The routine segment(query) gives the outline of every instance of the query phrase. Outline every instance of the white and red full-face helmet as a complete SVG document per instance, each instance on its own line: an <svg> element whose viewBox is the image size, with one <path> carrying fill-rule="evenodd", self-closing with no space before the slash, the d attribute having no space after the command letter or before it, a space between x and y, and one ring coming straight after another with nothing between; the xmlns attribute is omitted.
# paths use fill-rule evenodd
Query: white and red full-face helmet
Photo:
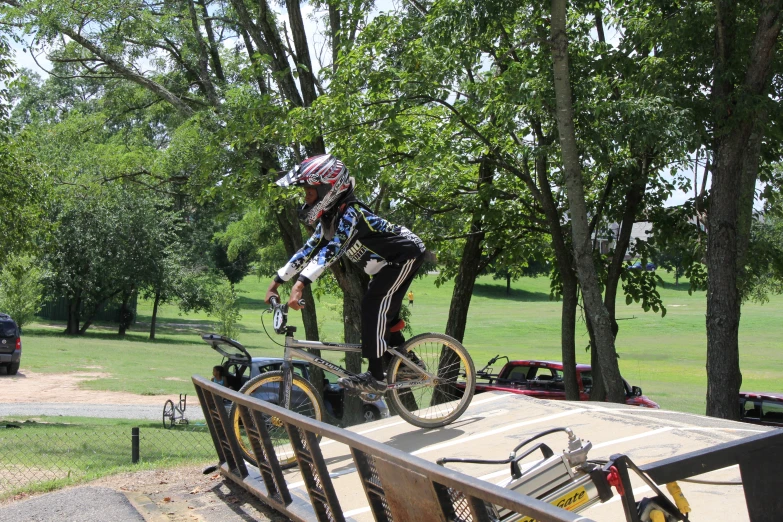
<svg viewBox="0 0 783 522"><path fill-rule="evenodd" d="M311 186L315 188L318 194L317 200L310 206L306 202L299 211L300 218L313 227L323 215L334 207L340 199L341 195L351 188L352 182L348 174L348 170L343 163L332 155L326 154L307 158L301 164L297 165L275 183L280 187L299 186Z"/></svg>

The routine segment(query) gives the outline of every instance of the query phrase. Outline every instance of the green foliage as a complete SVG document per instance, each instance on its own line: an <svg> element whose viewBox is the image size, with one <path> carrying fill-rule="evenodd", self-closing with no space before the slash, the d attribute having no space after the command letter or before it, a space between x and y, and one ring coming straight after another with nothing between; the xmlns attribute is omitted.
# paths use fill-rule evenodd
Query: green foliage
<svg viewBox="0 0 783 522"><path fill-rule="evenodd" d="M751 301L761 304L769 302L770 296L783 293L783 220L772 216L764 218L758 217L752 222L751 239L744 269L740 283L741 296L744 301Z"/></svg>
<svg viewBox="0 0 783 522"><path fill-rule="evenodd" d="M211 303L210 314L218 319L218 332L222 335L234 339L238 337L238 323L241 318L241 314L237 305L238 297L234 285L226 281L215 288L211 298Z"/></svg>
<svg viewBox="0 0 783 522"><path fill-rule="evenodd" d="M15 320L19 328L31 322L41 306L43 290L42 277L42 271L39 266L37 260L29 256L14 256L9 259L0 272L0 311L7 313Z"/></svg>
<svg viewBox="0 0 783 522"><path fill-rule="evenodd" d="M48 266L47 282L52 295L63 295L72 302L82 302L87 310L94 311L108 300L122 292L152 284L159 273L159 262L167 253L166 247L173 241L177 216L161 207L157 198L118 186L110 186L76 189L60 204L54 219L57 226L44 258Z"/></svg>
<svg viewBox="0 0 783 522"><path fill-rule="evenodd" d="M46 221L43 217L48 201L50 190L49 181L41 171L34 158L33 140L27 135L19 135L9 139L4 139L0 132L0 179L2 179L2 203L0 209L0 268L9 255L36 251L39 241L44 239L48 229Z"/></svg>
<svg viewBox="0 0 783 522"><path fill-rule="evenodd" d="M626 299L626 305L630 305L633 302L639 303L641 301L643 310L647 312L651 310L656 313L660 312L662 318L666 316L666 310L661 297L657 290L657 284L663 284L663 280L653 271L648 271L644 269L638 270L629 270L627 269L622 271L621 278ZM646 261L642 260L642 267L646 266Z"/></svg>

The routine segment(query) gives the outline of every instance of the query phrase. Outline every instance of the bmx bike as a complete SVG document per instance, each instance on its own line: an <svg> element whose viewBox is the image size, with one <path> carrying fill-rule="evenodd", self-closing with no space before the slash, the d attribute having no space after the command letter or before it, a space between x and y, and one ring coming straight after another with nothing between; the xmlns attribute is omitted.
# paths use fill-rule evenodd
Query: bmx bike
<svg viewBox="0 0 783 522"><path fill-rule="evenodd" d="M474 364L466 349L455 338L439 333L424 333L411 338L401 346L387 349L393 356L387 367L387 386L385 397L399 415L410 424L424 428L442 427L458 419L467 408L474 394L476 377ZM271 307L263 313L273 313L273 326L276 333L285 335L284 358L281 370L263 373L250 380L240 389L241 393L282 406L290 410L313 419L322 420L324 407L321 397L311 383L293 372L292 360L296 357L342 378L354 376L352 372L304 350L309 349L344 352L361 352L361 345L300 340L294 339L295 326L287 326L288 306L272 298ZM264 421L273 443L280 465L285 468L293 466L296 461L285 430L279 419L271 416L263 416ZM235 404L230 410L230 419L245 458L251 461L252 449L246 436L238 410Z"/></svg>
<svg viewBox="0 0 783 522"><path fill-rule="evenodd" d="M167 400L163 409L163 425L165 429L170 429L175 425L186 425L189 423L187 418L185 416L187 394L180 394L179 402L176 406L172 400Z"/></svg>

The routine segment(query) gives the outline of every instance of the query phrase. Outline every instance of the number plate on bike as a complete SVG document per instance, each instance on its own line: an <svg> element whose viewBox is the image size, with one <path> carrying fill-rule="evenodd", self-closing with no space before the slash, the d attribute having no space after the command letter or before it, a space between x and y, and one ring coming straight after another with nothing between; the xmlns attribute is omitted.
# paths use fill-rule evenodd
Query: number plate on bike
<svg viewBox="0 0 783 522"><path fill-rule="evenodd" d="M276 332L281 333L286 324L286 314L281 307L274 309L273 320L273 327Z"/></svg>

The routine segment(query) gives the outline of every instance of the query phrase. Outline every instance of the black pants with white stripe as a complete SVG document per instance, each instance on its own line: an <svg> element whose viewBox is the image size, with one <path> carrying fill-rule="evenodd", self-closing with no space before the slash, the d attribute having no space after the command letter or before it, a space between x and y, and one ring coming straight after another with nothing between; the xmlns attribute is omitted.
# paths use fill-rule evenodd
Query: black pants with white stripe
<svg viewBox="0 0 783 522"><path fill-rule="evenodd" d="M400 319L399 314L403 299L416 273L424 261L424 255L404 262L386 265L371 279L362 302L362 352L364 357L369 359L380 358L386 350L390 327L396 324Z"/></svg>

